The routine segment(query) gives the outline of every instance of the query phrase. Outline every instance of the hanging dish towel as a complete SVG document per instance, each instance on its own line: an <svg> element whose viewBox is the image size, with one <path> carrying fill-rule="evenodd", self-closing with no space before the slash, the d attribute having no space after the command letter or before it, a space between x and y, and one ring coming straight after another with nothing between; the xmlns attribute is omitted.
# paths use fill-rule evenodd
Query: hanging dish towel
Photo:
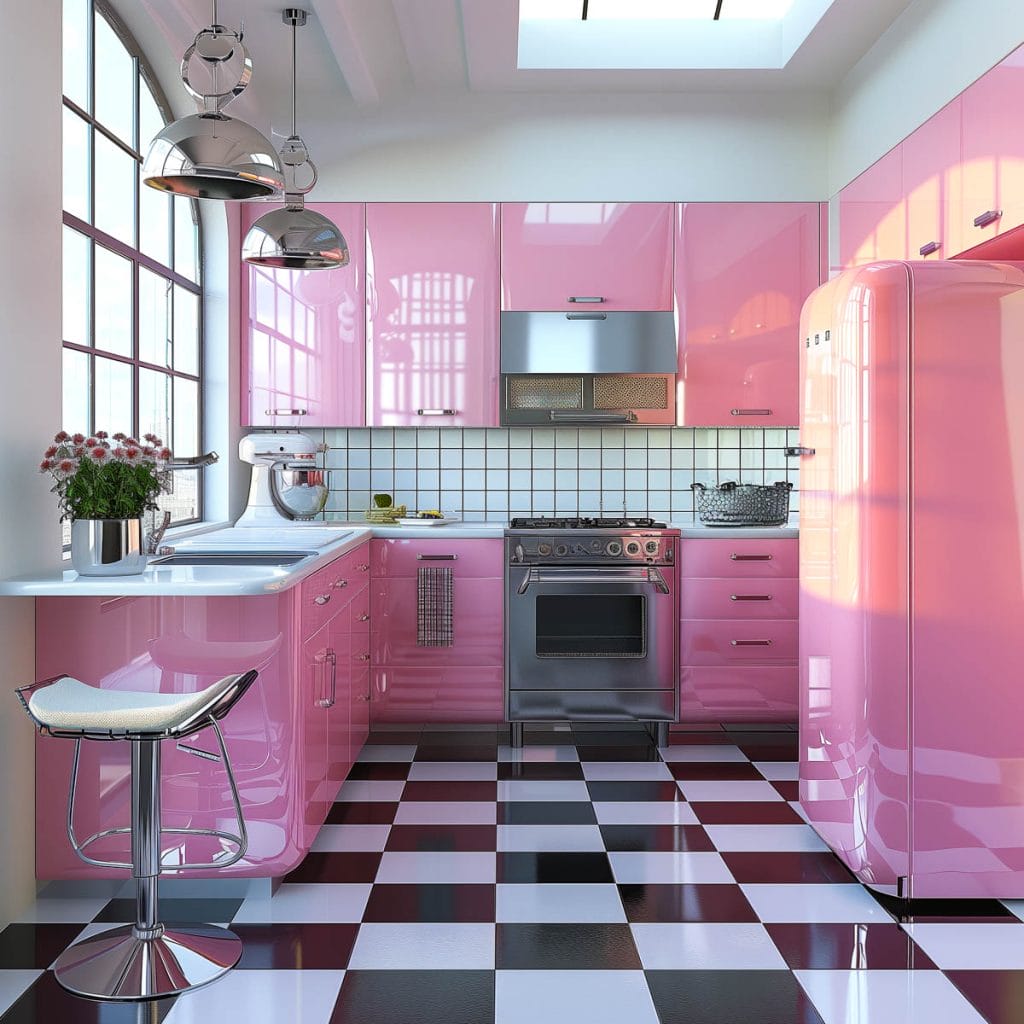
<svg viewBox="0 0 1024 1024"><path fill-rule="evenodd" d="M453 573L451 568L441 567L422 567L417 569L417 645L428 647L449 647L453 645L453 615L452 611L453 589Z"/></svg>

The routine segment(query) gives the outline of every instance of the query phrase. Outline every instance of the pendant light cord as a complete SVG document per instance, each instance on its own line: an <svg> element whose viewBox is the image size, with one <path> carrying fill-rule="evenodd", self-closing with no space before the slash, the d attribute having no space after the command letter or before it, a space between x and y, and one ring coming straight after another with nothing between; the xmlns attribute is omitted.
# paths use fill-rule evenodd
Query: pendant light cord
<svg viewBox="0 0 1024 1024"><path fill-rule="evenodd" d="M297 135L297 73L296 69L297 65L297 18L292 23L292 116L291 133L293 137Z"/></svg>

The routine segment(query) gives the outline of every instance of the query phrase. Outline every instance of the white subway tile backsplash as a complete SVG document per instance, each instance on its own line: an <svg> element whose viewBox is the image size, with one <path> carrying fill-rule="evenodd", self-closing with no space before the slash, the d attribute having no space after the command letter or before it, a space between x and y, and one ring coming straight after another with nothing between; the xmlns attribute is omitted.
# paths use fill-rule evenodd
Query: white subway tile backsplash
<svg viewBox="0 0 1024 1024"><path fill-rule="evenodd" d="M357 428L324 430L327 468L332 472L326 518L359 517L366 511L373 493L387 492L411 508L438 508L465 519L504 519L514 515L616 515L625 512L662 518L690 519L694 513L693 482L714 486L727 480L758 484L790 481L793 486L791 509L799 509L799 463L784 456L785 446L798 443L798 430L786 428L544 428Z"/></svg>

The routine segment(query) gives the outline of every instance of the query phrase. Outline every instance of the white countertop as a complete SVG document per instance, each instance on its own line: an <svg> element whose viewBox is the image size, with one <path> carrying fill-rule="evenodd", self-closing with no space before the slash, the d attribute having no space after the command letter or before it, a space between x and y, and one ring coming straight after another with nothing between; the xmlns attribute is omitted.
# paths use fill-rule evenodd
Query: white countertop
<svg viewBox="0 0 1024 1024"><path fill-rule="evenodd" d="M151 566L136 576L84 577L71 570L35 573L0 581L0 596L235 596L273 594L287 590L330 561L372 538L502 538L507 521L464 521L435 526L383 526L359 520L318 522L285 527L226 528L189 536L174 545L176 551L247 550L310 551L309 555L292 566ZM671 522L670 527L679 529L684 539L716 538L785 539L798 537L797 515L793 515L785 527L707 527L690 518Z"/></svg>

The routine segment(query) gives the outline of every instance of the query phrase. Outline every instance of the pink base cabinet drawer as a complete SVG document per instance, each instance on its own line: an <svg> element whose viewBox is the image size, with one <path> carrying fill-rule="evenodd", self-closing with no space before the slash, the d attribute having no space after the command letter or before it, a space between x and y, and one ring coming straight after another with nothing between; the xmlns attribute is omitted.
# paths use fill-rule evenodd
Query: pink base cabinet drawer
<svg viewBox="0 0 1024 1024"><path fill-rule="evenodd" d="M437 668L375 667L372 671L372 709L374 721L415 723L440 722L496 723L504 721L503 667L446 666Z"/></svg>
<svg viewBox="0 0 1024 1024"><path fill-rule="evenodd" d="M333 561L313 574L300 584L300 612L302 624L302 638L307 639L334 615L340 605L344 604L368 582L370 553L369 544L364 544Z"/></svg>
<svg viewBox="0 0 1024 1024"><path fill-rule="evenodd" d="M724 619L728 618L757 619L797 619L799 604L799 581L795 579L748 579L695 579L687 579L681 590L682 619Z"/></svg>
<svg viewBox="0 0 1024 1024"><path fill-rule="evenodd" d="M796 664L798 656L798 622L794 620L687 620L681 623L681 664L688 666L760 664Z"/></svg>
<svg viewBox="0 0 1024 1024"><path fill-rule="evenodd" d="M762 540L737 537L737 539L684 539L681 544L680 568L682 578L789 577L799 577L799 545L798 539Z"/></svg>
<svg viewBox="0 0 1024 1024"><path fill-rule="evenodd" d="M411 538L407 539L376 539L371 542L371 570L373 578L416 577L418 569L424 567L450 567L456 577L475 578L502 578L504 570L504 543L502 539L468 539L459 540Z"/></svg>
<svg viewBox="0 0 1024 1024"><path fill-rule="evenodd" d="M753 665L749 666L684 666L681 671L680 722L749 722L794 721L798 714L799 692L798 666Z"/></svg>

